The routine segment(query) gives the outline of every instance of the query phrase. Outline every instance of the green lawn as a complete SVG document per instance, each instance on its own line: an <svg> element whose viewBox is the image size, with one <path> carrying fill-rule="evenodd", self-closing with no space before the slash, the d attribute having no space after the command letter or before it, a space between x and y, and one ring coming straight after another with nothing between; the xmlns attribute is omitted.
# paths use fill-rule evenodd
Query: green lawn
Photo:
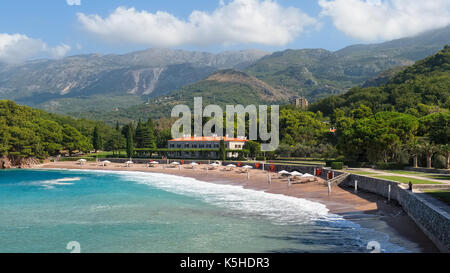
<svg viewBox="0 0 450 273"><path fill-rule="evenodd" d="M406 177L396 176L390 176L377 175L371 177L377 178L394 181L397 182L408 184L410 182L412 182L414 184L444 184L442 183L425 180L418 179Z"/></svg>
<svg viewBox="0 0 450 273"><path fill-rule="evenodd" d="M411 175L429 178L432 179L441 180L445 180L450 181L450 175L442 174L427 173L421 172L411 171L393 170L395 171L387 171L385 172L396 174L407 175Z"/></svg>
<svg viewBox="0 0 450 273"><path fill-rule="evenodd" d="M424 174L428 174L426 173L418 172L414 171L410 171L396 170L387 170L384 172L396 174L409 175L419 175L417 176Z"/></svg>
<svg viewBox="0 0 450 273"><path fill-rule="evenodd" d="M450 190L428 190L423 192L431 195L435 198L440 200L450 205Z"/></svg>

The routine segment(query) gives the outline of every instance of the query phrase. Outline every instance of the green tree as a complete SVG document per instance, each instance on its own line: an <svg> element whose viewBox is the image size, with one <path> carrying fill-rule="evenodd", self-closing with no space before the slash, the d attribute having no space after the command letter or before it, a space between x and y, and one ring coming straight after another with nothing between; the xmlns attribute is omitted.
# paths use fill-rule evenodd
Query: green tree
<svg viewBox="0 0 450 273"><path fill-rule="evenodd" d="M63 138L62 143L64 147L65 148L69 150L69 153L71 156L74 150L78 150L86 152L90 150L92 147L87 138L85 137L79 132L74 128L68 125L64 125L63 128Z"/></svg>
<svg viewBox="0 0 450 273"><path fill-rule="evenodd" d="M146 127L141 121L139 118L139 120L136 128L134 140L137 148L146 148L144 142L145 144L145 139L148 137Z"/></svg>
<svg viewBox="0 0 450 273"><path fill-rule="evenodd" d="M445 157L445 161L446 169L450 169L450 144L446 144L444 145L440 145L439 148L439 153L441 154Z"/></svg>
<svg viewBox="0 0 450 273"><path fill-rule="evenodd" d="M154 126L152 119L148 119L150 120L146 123L143 123L139 120L136 130L135 140L136 144L136 147L141 148L156 148L156 139L155 135Z"/></svg>
<svg viewBox="0 0 450 273"><path fill-rule="evenodd" d="M169 129L165 129L158 132L156 141L157 147L158 148L168 148L168 142L171 138L172 140L171 130Z"/></svg>
<svg viewBox="0 0 450 273"><path fill-rule="evenodd" d="M9 130L5 123L1 118L0 121L0 156L6 156L8 155L9 147L9 138L10 138L9 134Z"/></svg>
<svg viewBox="0 0 450 273"><path fill-rule="evenodd" d="M125 149L126 145L126 140L123 136L120 131L115 131L109 138L106 143L106 147L105 147L108 151L112 151L114 156L116 153L120 153L120 150Z"/></svg>
<svg viewBox="0 0 450 273"><path fill-rule="evenodd" d="M93 137L93 145L94 149L96 152L102 149L103 149L103 139L100 132L99 133L99 128L97 126L94 128Z"/></svg>
<svg viewBox="0 0 450 273"><path fill-rule="evenodd" d="M438 153L438 147L435 145L431 143L425 143L421 145L422 149L422 151L425 155L426 156L427 168L432 168L432 160L433 156L437 151Z"/></svg>
<svg viewBox="0 0 450 273"><path fill-rule="evenodd" d="M421 133L429 138L432 143L439 144L445 144L450 143L450 112L437 112L439 113L434 113L426 116L420 119L421 123L420 129Z"/></svg>
<svg viewBox="0 0 450 273"><path fill-rule="evenodd" d="M261 144L255 141L251 141L246 142L243 148L249 151L249 156L251 157L255 157L259 155L261 151Z"/></svg>
<svg viewBox="0 0 450 273"><path fill-rule="evenodd" d="M219 156L222 161L225 161L226 159L226 148L224 139L221 139L220 142L219 152Z"/></svg>
<svg viewBox="0 0 450 273"><path fill-rule="evenodd" d="M418 158L422 151L422 146L421 148L422 143L416 139L413 139L413 140L406 144L406 149L413 159L413 166L414 168L418 168Z"/></svg>
<svg viewBox="0 0 450 273"><path fill-rule="evenodd" d="M126 141L126 147L127 157L130 158L134 155L134 148L133 135L132 130L130 125L128 128L128 129Z"/></svg>
<svg viewBox="0 0 450 273"><path fill-rule="evenodd" d="M115 130L118 132L120 132L120 126L118 121L116 121Z"/></svg>
<svg viewBox="0 0 450 273"><path fill-rule="evenodd" d="M345 117L338 120L338 148L348 161L365 161L376 162L381 161L388 162L391 160L396 160L399 153L404 144L412 140L418 127L418 122L416 118L409 115L393 112L380 112L371 117L355 120Z"/></svg>

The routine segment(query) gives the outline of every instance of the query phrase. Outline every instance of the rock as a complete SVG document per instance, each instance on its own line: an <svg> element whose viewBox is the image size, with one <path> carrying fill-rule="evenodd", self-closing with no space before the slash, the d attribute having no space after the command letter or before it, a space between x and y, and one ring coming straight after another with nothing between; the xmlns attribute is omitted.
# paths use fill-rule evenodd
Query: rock
<svg viewBox="0 0 450 273"><path fill-rule="evenodd" d="M12 164L9 158L5 156L4 155L1 159L0 157L0 168L3 169L8 169L12 168Z"/></svg>
<svg viewBox="0 0 450 273"><path fill-rule="evenodd" d="M40 160L35 158L17 159L16 160L3 156L0 160L0 169L10 169L15 167L24 169L25 168L29 168L35 165L36 165L40 164Z"/></svg>

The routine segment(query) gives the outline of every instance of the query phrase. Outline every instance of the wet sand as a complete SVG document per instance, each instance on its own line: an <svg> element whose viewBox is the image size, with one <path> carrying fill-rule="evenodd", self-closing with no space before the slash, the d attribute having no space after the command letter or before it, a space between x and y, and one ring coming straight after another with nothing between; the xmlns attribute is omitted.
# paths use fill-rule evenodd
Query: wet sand
<svg viewBox="0 0 450 273"><path fill-rule="evenodd" d="M246 173L239 173L235 170L231 171L224 171L222 167L207 172L203 166L197 166L193 169L188 169L184 166L172 168L165 168L161 165L149 168L145 165L134 164L127 168L122 164L113 163L104 167L99 163L87 163L81 166L75 162L59 162L40 165L35 168L48 169L71 169L94 170L130 171L162 173L193 178L201 181L222 184L238 185L248 189L261 190L269 193L280 194L305 199L326 205L331 213L337 214L366 228L370 228L388 235L392 243L411 249L415 252L440 252L406 213L394 202L389 203L383 198L376 195L360 191L356 194L350 189L333 186L330 197L327 186L322 181L298 184L294 180L289 188L287 179L279 179L277 174L271 174L271 184L268 183L268 173L260 170L250 170L249 181Z"/></svg>

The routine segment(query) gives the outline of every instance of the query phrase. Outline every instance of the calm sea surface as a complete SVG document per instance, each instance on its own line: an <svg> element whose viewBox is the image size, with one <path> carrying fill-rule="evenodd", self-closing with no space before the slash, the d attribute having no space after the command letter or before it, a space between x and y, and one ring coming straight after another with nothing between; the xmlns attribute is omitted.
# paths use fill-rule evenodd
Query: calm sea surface
<svg viewBox="0 0 450 273"><path fill-rule="evenodd" d="M0 252L70 252L65 248L69 242L75 241L80 244L82 252L198 252L203 253L232 252L368 252L366 246L371 240L379 241L384 252L407 252L408 250L391 243L386 235L359 226L336 215L330 214L324 205L301 199L244 189L240 187L207 183L188 178L159 174L119 172L69 171L12 170L0 172Z"/></svg>

